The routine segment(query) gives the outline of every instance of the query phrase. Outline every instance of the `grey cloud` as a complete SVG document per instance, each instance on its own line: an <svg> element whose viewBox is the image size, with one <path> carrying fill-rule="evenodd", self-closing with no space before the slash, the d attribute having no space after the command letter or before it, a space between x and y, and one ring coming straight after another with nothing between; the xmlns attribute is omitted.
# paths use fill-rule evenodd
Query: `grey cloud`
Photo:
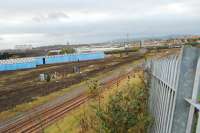
<svg viewBox="0 0 200 133"><path fill-rule="evenodd" d="M65 18L69 18L69 16L62 12L55 12L48 14L48 18L51 19Z"/></svg>
<svg viewBox="0 0 200 133"><path fill-rule="evenodd" d="M18 1L8 0L5 1L1 0L0 9L0 25L5 25L0 28L0 34L35 34L30 41L38 42L42 41L47 43L53 42L70 40L78 42L89 42L104 41L122 37L127 33L129 33L134 36L168 34L200 34L200 30L199 26L200 20L200 0L167 0L163 1L159 0L97 0L33 0L16 0ZM96 21L87 21L87 17L96 13L104 14L110 16ZM180 4L176 11L176 7L172 7L172 9L164 9L168 5L172 5ZM73 14L74 12L84 14L79 21L78 14L77 16ZM69 21L58 21L61 19L69 19ZM38 37L38 34L44 34L44 36ZM182 8L187 11L182 12ZM93 19L93 17L88 17L88 19ZM24 40L28 40L27 38L23 38ZM4 40L9 40L9 37ZM77 21L70 21L75 19Z"/></svg>
<svg viewBox="0 0 200 133"><path fill-rule="evenodd" d="M179 2L184 3L188 2L188 0L167 0L163 1L159 0L142 0L138 1L134 0L88 0L58 0L60 1L54 0L28 0L30 1L24 0L19 0L15 1L11 0L7 0L2 2L1 3L0 8L1 10L6 9L4 10L18 11L16 12L23 11L38 11L59 10L64 10L69 11L73 10L80 11L98 11L105 12L103 11L110 12L117 12L117 13L125 11L143 11L151 9L161 5ZM189 0L191 1L190 3L196 0Z"/></svg>
<svg viewBox="0 0 200 133"><path fill-rule="evenodd" d="M136 20L131 18L127 19L112 20L108 20L92 23L86 23L82 24L76 23L70 24L66 24L66 22L46 23L39 23L35 24L29 23L19 26L9 25L0 28L1 33L7 34L8 33L46 33L55 34L59 35L60 33L77 34L81 33L81 34L85 32L86 33L90 32L94 34L97 32L113 32L129 32L134 33L135 31L138 32L148 32L160 31L161 34L165 28L166 30L171 31L177 30L177 32L181 29L183 29L187 27L191 27L192 28L190 29L195 30L195 28L200 31L199 24L197 23L200 23L200 18L178 17L173 17L162 16L164 17L156 18L145 18Z"/></svg>
<svg viewBox="0 0 200 133"><path fill-rule="evenodd" d="M41 14L37 16L35 16L31 19L34 21L39 22L48 21L51 20L49 21L54 20L58 20L62 18L68 19L69 17L66 13L60 12L50 12L52 13L45 14Z"/></svg>

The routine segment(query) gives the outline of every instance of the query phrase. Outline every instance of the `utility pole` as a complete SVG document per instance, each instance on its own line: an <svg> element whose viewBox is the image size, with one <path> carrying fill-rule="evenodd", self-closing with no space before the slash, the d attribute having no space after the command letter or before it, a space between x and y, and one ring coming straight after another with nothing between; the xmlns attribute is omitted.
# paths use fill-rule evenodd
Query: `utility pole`
<svg viewBox="0 0 200 133"><path fill-rule="evenodd" d="M127 33L126 37L127 35L127 41L126 39L127 45L128 47L129 43L129 33Z"/></svg>
<svg viewBox="0 0 200 133"><path fill-rule="evenodd" d="M128 51L129 43L129 34L127 32L126 39L126 40L124 44L125 50L127 55L128 55Z"/></svg>

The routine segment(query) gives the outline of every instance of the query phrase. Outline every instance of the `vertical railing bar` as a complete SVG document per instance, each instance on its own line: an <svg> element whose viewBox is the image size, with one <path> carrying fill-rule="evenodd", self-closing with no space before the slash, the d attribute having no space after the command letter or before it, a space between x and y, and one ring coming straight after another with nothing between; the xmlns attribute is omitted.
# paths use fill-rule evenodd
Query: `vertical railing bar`
<svg viewBox="0 0 200 133"><path fill-rule="evenodd" d="M174 91L170 91L170 103L168 111L169 112L168 115L167 127L166 130L167 128L166 133L170 133L169 129L171 120L172 119L171 114L172 116L172 111L171 113L172 110L174 98Z"/></svg>
<svg viewBox="0 0 200 133"><path fill-rule="evenodd" d="M170 98L171 94L170 96L172 90L170 89L168 89L167 92L167 97L166 110L165 109L166 113L165 111L165 117L164 115L165 119L164 117L165 121L164 125L167 125L165 127L167 128L165 128L163 133L167 133L167 129L168 125L167 122L168 124L168 119L167 114L169 117L169 109L171 104L170 101L171 96Z"/></svg>
<svg viewBox="0 0 200 133"><path fill-rule="evenodd" d="M162 119L163 115L163 107L164 103L163 105L164 101L164 95L165 83L164 85L161 81L161 90L162 94L161 92L161 98L160 111L160 132L162 132L162 131L163 126L162 128L163 124L162 126L163 117Z"/></svg>
<svg viewBox="0 0 200 133"><path fill-rule="evenodd" d="M159 86L159 81L157 80L156 79L157 83L156 85L158 85L156 87L157 91L156 89L157 94L156 98L157 96L157 100L155 101L159 101L159 102L156 102L156 115L154 116L157 116L156 119L157 117L156 122L157 120L156 127L156 132L160 131L159 130L159 110L158 109L160 102L159 99L159 95L160 95L159 91L159 87L158 84Z"/></svg>
<svg viewBox="0 0 200 133"><path fill-rule="evenodd" d="M158 107L158 115L157 113L158 117L158 132L160 132L160 125L161 117L160 112L161 114L160 109L162 100L161 102L161 93L162 89L160 84L162 83L159 81L157 82L159 82L158 87L158 94L159 92L158 97L158 102L159 100L158 104L159 102Z"/></svg>
<svg viewBox="0 0 200 133"><path fill-rule="evenodd" d="M164 133L166 128L166 123L165 125L166 119L166 112L168 111L166 111L168 107L168 90L169 90L171 89L166 86L167 88L165 90L165 99L164 103L163 116L163 123L161 124L165 127L162 129L162 133Z"/></svg>
<svg viewBox="0 0 200 133"><path fill-rule="evenodd" d="M159 132L161 132L162 126L161 128L162 124L161 126L162 122L162 113L163 99L163 94L164 86L163 82L160 81L160 86L159 84L160 88L160 93L159 98L160 96L159 102L160 100L159 111ZM165 71L165 63L167 62L161 61L160 63L161 69L161 73L160 71L161 75L163 81L165 78L164 79L165 75L163 74Z"/></svg>
<svg viewBox="0 0 200 133"><path fill-rule="evenodd" d="M161 117L162 115L161 120L161 133L163 133L163 128L164 130L165 126L163 123L164 123L164 118L166 103L166 94L167 86L165 83L163 86L163 96L162 109L162 113Z"/></svg>

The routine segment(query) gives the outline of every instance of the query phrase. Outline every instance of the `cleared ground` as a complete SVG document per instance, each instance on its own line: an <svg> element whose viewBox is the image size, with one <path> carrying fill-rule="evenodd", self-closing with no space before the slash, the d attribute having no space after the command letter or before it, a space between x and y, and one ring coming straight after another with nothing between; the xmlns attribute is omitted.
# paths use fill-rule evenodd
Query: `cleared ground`
<svg viewBox="0 0 200 133"><path fill-rule="evenodd" d="M133 53L128 56L120 58L118 57L109 57L103 60L89 61L81 62L67 63L50 65L42 66L38 68L34 69L17 71L9 72L1 72L0 75L0 111L3 111L11 108L19 104L31 101L40 96L43 96L67 87L71 85L79 83L84 80L85 80L90 77L92 77L99 73L106 72L107 72L118 66L128 63L133 60L141 58L142 55L138 53ZM55 75L57 75L55 79L50 81L51 82L40 81L38 77L39 77L39 74L44 73L48 73L53 74L56 72L57 74ZM74 73L73 71L73 67L76 66L80 67L81 73Z"/></svg>

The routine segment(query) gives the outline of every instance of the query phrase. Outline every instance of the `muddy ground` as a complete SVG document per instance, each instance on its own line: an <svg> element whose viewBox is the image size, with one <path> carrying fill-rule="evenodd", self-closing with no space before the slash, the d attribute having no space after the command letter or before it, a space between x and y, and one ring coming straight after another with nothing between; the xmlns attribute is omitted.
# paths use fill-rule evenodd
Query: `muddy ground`
<svg viewBox="0 0 200 133"><path fill-rule="evenodd" d="M35 99L35 98L39 96L43 96L48 94L70 86L71 85L79 83L82 81L86 80L87 78L95 76L99 73L107 72L118 66L123 65L137 59L142 58L142 55L138 53L133 53L128 56L120 58L118 57L111 57L100 60L89 61L81 62L66 63L50 65L41 66L35 69L23 70L7 72L0 72L0 111L3 111L11 108L19 104L31 101ZM44 73L48 73L52 75L56 73L56 78L51 80L50 82L42 81L39 80L39 74ZM74 73L73 68L74 66L78 66L80 69L81 73Z"/></svg>

